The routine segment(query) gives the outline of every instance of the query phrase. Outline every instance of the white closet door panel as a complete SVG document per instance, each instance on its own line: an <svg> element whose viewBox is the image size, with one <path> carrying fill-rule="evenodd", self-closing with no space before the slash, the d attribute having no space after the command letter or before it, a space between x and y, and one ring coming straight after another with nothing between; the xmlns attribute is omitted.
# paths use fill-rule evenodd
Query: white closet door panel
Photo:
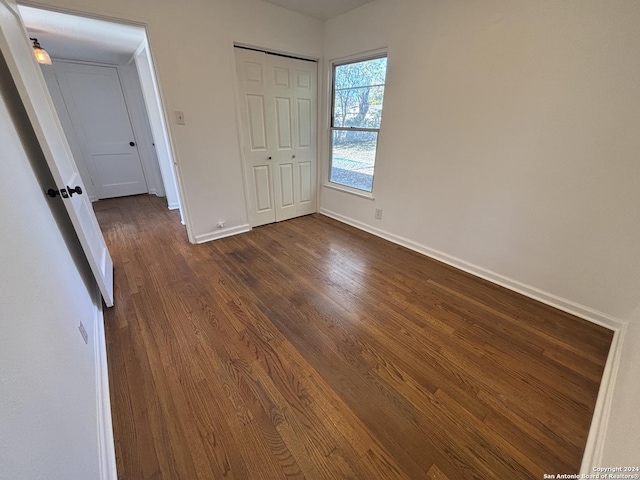
<svg viewBox="0 0 640 480"><path fill-rule="evenodd" d="M312 180L312 167L311 162L300 162L299 165L300 179L299 177L300 191L300 204L308 204L312 199L312 193L313 189Z"/></svg>
<svg viewBox="0 0 640 480"><path fill-rule="evenodd" d="M251 83L261 85L263 84L263 71L261 63L255 62L245 61L243 62L244 74L244 81L247 83Z"/></svg>
<svg viewBox="0 0 640 480"><path fill-rule="evenodd" d="M292 123L291 100L290 98L277 97L275 100L276 108L276 119L275 126L277 130L278 150L290 150L292 147Z"/></svg>
<svg viewBox="0 0 640 480"><path fill-rule="evenodd" d="M293 164L290 163L286 164L279 164L281 189L280 193L281 197L281 202L283 207L290 207L294 205L294 176L293 172L294 168Z"/></svg>
<svg viewBox="0 0 640 480"><path fill-rule="evenodd" d="M312 110L311 105L311 100L306 98L298 98L297 101L298 111L297 119L298 143L298 148L311 148L312 122L311 114Z"/></svg>
<svg viewBox="0 0 640 480"><path fill-rule="evenodd" d="M253 151L263 151L267 149L267 136L266 129L265 108L264 95L247 95L246 98L247 108L249 123L249 131L250 149Z"/></svg>
<svg viewBox="0 0 640 480"><path fill-rule="evenodd" d="M317 63L299 60L236 48L236 60L245 168L249 214L252 227L316 212L316 179L317 69Z"/></svg>
<svg viewBox="0 0 640 480"><path fill-rule="evenodd" d="M268 167L263 165L254 167L253 172L253 181L254 191L257 203L257 210L262 213L272 210L273 203L271 197L271 186L270 171Z"/></svg>
<svg viewBox="0 0 640 480"><path fill-rule="evenodd" d="M278 209L276 212L276 221L283 221L298 216L297 202L295 188L295 178L294 171L295 167L293 163L281 163L278 165L279 171L279 179L278 186L279 186L277 202Z"/></svg>
<svg viewBox="0 0 640 480"><path fill-rule="evenodd" d="M274 77L275 80L273 84L277 87L283 87L288 90L290 86L289 77L289 69L281 67L275 66L277 67L273 67Z"/></svg>
<svg viewBox="0 0 640 480"><path fill-rule="evenodd" d="M293 59L294 64L292 69L295 81L293 83L293 96L295 103L295 135L294 146L298 169L297 173L296 192L298 200L298 215L304 215L313 213L317 211L317 82L317 64Z"/></svg>
<svg viewBox="0 0 640 480"><path fill-rule="evenodd" d="M276 222L273 164L273 155L269 151L270 147L276 144L268 126L275 113L275 106L268 95L268 90L264 83L274 83L265 76L267 71L265 67L263 55L252 55L256 52L236 49L236 66L240 111L241 133L244 158L245 186L247 193L248 211L250 223L253 227Z"/></svg>

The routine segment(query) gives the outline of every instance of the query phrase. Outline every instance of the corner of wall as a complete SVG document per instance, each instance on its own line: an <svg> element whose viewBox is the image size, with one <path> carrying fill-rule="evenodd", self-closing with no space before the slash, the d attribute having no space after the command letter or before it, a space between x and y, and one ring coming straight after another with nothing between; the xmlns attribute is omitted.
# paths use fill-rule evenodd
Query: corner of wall
<svg viewBox="0 0 640 480"><path fill-rule="evenodd" d="M581 474L593 474L594 467L601 467L607 430L614 396L614 392L622 354L628 323L624 323L615 331L600 384L600 386L580 471Z"/></svg>

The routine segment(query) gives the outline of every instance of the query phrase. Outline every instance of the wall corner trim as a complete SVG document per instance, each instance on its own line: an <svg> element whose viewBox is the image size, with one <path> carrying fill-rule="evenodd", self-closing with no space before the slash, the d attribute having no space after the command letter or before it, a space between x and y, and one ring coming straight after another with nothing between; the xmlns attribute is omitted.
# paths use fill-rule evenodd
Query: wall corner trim
<svg viewBox="0 0 640 480"><path fill-rule="evenodd" d="M251 230L251 226L248 224L244 224L242 225L218 230L204 234L198 235L195 238L195 243L200 244L215 240L221 239L227 237L239 234L248 232Z"/></svg>
<svg viewBox="0 0 640 480"><path fill-rule="evenodd" d="M626 332L629 324L625 323L615 331L601 380L598 394L581 466L580 473L592 475L594 467L601 467L606 436L613 399L616 381L621 359Z"/></svg>
<svg viewBox="0 0 640 480"><path fill-rule="evenodd" d="M100 480L117 480L117 474L114 438L112 424L110 396L105 335L102 296L98 288L95 303L96 312L94 320L94 345L96 373L96 408L97 416Z"/></svg>

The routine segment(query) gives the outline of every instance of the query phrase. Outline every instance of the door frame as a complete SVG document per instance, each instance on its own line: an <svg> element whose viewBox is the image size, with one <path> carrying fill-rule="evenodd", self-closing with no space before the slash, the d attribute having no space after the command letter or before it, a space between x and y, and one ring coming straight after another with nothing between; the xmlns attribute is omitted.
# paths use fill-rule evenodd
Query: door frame
<svg viewBox="0 0 640 480"><path fill-rule="evenodd" d="M182 223L186 229L189 242L193 244L197 243L192 228L189 209L184 192L185 188L181 179L180 166L176 159L178 158L174 140L169 127L171 121L164 98L157 67L154 61L153 49L149 37L147 24L143 22L76 9L37 4L21 1L20 3L42 10L62 13L78 17L102 20L107 22L140 27L144 30L144 40L131 58L130 62L135 62L137 69L147 113L153 136L166 194L169 200L169 191L173 184L175 193L175 202L169 205L169 209L179 209ZM148 64L149 84L141 79L139 58L142 54L146 57L143 63ZM149 107L148 100L153 101L153 108Z"/></svg>
<svg viewBox="0 0 640 480"><path fill-rule="evenodd" d="M135 63L137 69L151 130L156 148L156 152L166 195L169 205L169 209L179 209L182 224L186 226L189 241L193 244L197 243L196 238L191 226L190 212L187 206L184 186L180 166L177 161L177 155L173 138L169 127L171 121L166 108L160 81L155 63L153 59L153 54L147 33L146 25L140 24L145 30L145 39L133 55L130 61Z"/></svg>
<svg viewBox="0 0 640 480"><path fill-rule="evenodd" d="M233 41L230 51L230 60L232 65L233 83L236 111L236 126L238 133L238 147L240 152L241 166L243 178L245 209L245 213L250 229L254 228L251 223L249 199L248 189L250 188L245 156L244 149L244 144L241 106L238 77L236 63L235 48L242 48L260 51L270 54L295 58L293 59L312 61L317 63L316 86L317 84L316 100L317 104L316 113L317 118L316 139L316 214L320 208L320 166L322 162L320 160L320 148L321 128L319 128L322 115L322 111L320 99L324 82L322 82L323 60L320 58L294 52L283 51L267 47L250 44L238 41Z"/></svg>
<svg viewBox="0 0 640 480"><path fill-rule="evenodd" d="M113 68L117 71L119 82L128 116L132 129L133 139L138 147L138 153L140 160L144 178L148 193L155 193L157 187L153 178L153 174L149 169L148 161L143 159L139 147L143 135L138 125L132 119L131 111L134 107L130 103L129 95L125 88L122 78L122 65L111 64L53 57L54 63L61 63ZM83 142L76 139L79 148L83 154L84 169L90 177L89 169L86 163L87 152ZM92 193L91 198L98 202L99 199L95 193L94 187L91 186ZM77 138L77 133L73 124L72 120L69 126L74 130L74 134ZM71 117L63 95L63 101L67 110L66 114ZM53 71L54 75L61 90L60 80ZM82 173L83 169L75 161Z"/></svg>

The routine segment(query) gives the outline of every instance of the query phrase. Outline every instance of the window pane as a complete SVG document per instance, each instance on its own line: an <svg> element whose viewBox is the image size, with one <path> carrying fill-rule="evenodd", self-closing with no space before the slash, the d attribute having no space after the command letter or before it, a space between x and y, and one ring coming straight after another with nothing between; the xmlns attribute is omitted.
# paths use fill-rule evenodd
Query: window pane
<svg viewBox="0 0 640 480"><path fill-rule="evenodd" d="M343 130L333 130L332 135L332 153L330 179L331 182L370 192L372 188L378 132L367 132Z"/></svg>
<svg viewBox="0 0 640 480"><path fill-rule="evenodd" d="M334 74L334 89L332 126L337 127L348 126L360 128L379 128L384 94L384 86L386 77L387 57L335 66Z"/></svg>
<svg viewBox="0 0 640 480"><path fill-rule="evenodd" d="M373 128L379 129L382 111L382 107L384 92L384 86L375 86L373 87L366 87L348 88L336 90L334 101L334 127L340 127Z"/></svg>
<svg viewBox="0 0 640 480"><path fill-rule="evenodd" d="M350 88L364 86L379 85L385 83L387 64L387 58L384 57L375 59L335 66L335 84L336 88Z"/></svg>

